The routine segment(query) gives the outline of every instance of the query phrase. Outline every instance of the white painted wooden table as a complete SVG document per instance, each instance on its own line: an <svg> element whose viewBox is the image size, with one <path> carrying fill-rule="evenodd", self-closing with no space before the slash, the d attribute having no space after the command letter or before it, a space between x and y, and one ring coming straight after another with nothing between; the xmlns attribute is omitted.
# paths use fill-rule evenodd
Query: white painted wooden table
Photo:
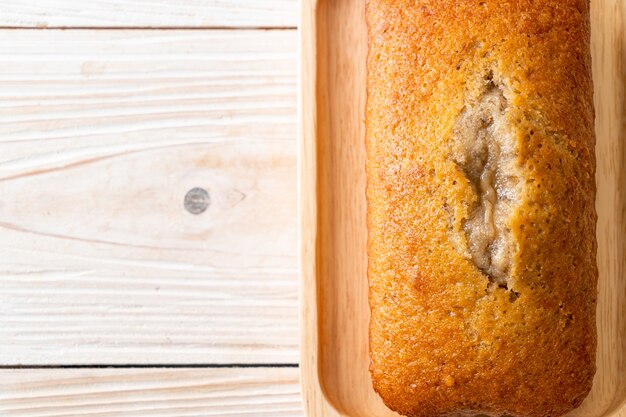
<svg viewBox="0 0 626 417"><path fill-rule="evenodd" d="M0 0L0 353L0 416L151 416L302 416L298 379L298 332L296 228L296 98L297 0ZM199 215L185 211L184 197L194 186L208 191L208 209Z"/></svg>

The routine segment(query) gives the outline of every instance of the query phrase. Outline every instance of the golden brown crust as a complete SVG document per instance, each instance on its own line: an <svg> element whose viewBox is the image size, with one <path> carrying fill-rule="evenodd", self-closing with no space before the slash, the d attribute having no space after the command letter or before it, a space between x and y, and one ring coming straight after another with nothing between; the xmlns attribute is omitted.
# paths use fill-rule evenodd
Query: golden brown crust
<svg viewBox="0 0 626 417"><path fill-rule="evenodd" d="M595 370L596 327L595 318L597 272L595 230L595 169L588 1L579 0L496 0L474 1L442 0L369 0L367 10L369 33L367 127L368 270L371 312L370 337L371 369L375 389L390 408L410 417L431 417L472 410L492 415L559 416L579 405L589 391ZM508 101L506 116L510 124L522 180L519 202L507 225L516 245L508 288L497 286L451 241L451 213L467 218L474 196L471 185L449 154L454 127L468 102L476 99L488 78L502 86Z"/></svg>

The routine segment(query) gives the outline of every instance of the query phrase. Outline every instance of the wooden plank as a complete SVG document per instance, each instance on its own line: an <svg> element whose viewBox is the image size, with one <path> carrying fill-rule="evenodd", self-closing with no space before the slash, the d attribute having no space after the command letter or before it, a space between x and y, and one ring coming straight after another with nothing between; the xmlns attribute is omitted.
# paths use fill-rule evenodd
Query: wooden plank
<svg viewBox="0 0 626 417"><path fill-rule="evenodd" d="M129 1L121 0L91 0L83 3L73 0L49 0L37 2L26 0L7 1L0 0L0 26L5 27L31 28L106 27L166 28L191 27L289 27L294 28L297 24L297 0L170 0L166 1L138 0Z"/></svg>
<svg viewBox="0 0 626 417"><path fill-rule="evenodd" d="M228 368L222 369L59 369L33 370L0 370L0 415L7 417L136 417L140 416L159 417L198 417L202 416L237 417L295 417L303 415L298 384L298 368Z"/></svg>
<svg viewBox="0 0 626 417"><path fill-rule="evenodd" d="M296 31L56 31L4 30L0 37L0 233L0 364L80 364L297 363L298 343L296 248L296 87ZM201 187L209 193L210 205L204 213L195 216L184 209L185 194L194 187Z"/></svg>

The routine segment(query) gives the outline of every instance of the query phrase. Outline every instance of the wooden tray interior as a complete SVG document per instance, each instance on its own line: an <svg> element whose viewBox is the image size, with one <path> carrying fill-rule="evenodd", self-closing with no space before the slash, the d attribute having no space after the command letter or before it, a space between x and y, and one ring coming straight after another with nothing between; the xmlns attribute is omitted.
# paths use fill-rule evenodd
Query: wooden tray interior
<svg viewBox="0 0 626 417"><path fill-rule="evenodd" d="M367 304L364 145L365 67L367 40L363 0L303 1L302 124L304 142L302 160L303 187L314 187L315 201L303 197L303 204L315 214L313 226L305 223L302 230L304 240L314 233L314 247L303 251L303 256L311 258L312 268L303 268L303 325L314 329L303 336L303 387L309 416L343 415L353 417L377 417L398 416L386 407L374 392L370 383L367 333L369 312ZM592 3L594 77L597 119L598 193L597 205L599 214L598 235L600 277L598 369L592 393L580 408L571 413L570 417L626 416L626 249L624 245L626 192L624 83L626 79L626 41L624 33L624 12L626 1L599 0Z"/></svg>

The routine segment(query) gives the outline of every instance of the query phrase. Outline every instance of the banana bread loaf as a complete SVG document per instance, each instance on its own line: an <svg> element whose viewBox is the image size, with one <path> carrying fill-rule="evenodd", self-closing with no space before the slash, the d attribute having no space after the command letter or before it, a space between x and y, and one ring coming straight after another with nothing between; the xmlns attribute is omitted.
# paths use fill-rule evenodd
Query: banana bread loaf
<svg viewBox="0 0 626 417"><path fill-rule="evenodd" d="M496 416L559 416L578 406L589 392L595 371L596 311L595 165L588 0L369 0L367 6L369 40L366 120L369 296L371 312L370 335L371 371L374 387L390 408L410 417L428 417L478 413Z"/></svg>

